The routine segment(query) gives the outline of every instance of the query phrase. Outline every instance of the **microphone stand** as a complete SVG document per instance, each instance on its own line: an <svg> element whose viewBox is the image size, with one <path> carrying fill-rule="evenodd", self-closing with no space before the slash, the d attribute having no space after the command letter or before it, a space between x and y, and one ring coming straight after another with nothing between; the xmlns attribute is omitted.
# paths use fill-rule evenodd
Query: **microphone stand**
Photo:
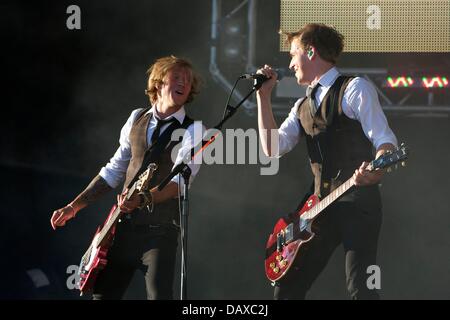
<svg viewBox="0 0 450 320"><path fill-rule="evenodd" d="M191 170L188 165L195 157L215 141L215 139L219 133L217 133L207 141L203 141L192 148L190 152L187 152L180 164L176 165L168 176L159 184L158 189L160 191L170 182L173 177L180 173L181 173L184 180L182 207L180 223L181 251L181 283L180 300L187 300L187 250L188 228L189 203L188 192L189 181L191 173ZM269 78L263 78L259 77L254 79L253 89L234 107L227 104L226 109L226 114L220 122L213 128L220 131L224 123L235 114L238 108L257 90L261 87L261 85Z"/></svg>
<svg viewBox="0 0 450 320"><path fill-rule="evenodd" d="M191 169L186 165L182 171L182 176L184 180L183 196L182 205L182 209L180 223L180 234L182 242L181 259L181 283L180 300L186 300L187 286L187 265L186 261L187 255L187 243L188 227L189 199L188 194L189 185L189 181L191 173Z"/></svg>

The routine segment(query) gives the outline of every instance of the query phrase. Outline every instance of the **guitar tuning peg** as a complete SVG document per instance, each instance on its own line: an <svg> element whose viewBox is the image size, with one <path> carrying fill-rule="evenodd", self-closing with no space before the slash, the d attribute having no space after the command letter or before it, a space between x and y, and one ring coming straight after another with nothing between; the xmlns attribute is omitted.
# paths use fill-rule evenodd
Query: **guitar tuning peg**
<svg viewBox="0 0 450 320"><path fill-rule="evenodd" d="M396 171L398 168L398 164L396 163L394 167Z"/></svg>
<svg viewBox="0 0 450 320"><path fill-rule="evenodd" d="M392 171L392 168L390 167L388 167L386 171L389 173L393 172Z"/></svg>
<svg viewBox="0 0 450 320"><path fill-rule="evenodd" d="M401 164L402 167L406 167L407 166L406 161L402 161Z"/></svg>

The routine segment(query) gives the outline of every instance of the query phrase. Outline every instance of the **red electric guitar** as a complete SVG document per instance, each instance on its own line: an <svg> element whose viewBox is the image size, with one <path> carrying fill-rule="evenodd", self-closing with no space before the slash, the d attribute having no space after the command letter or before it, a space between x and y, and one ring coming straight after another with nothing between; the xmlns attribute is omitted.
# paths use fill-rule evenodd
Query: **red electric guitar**
<svg viewBox="0 0 450 320"><path fill-rule="evenodd" d="M91 244L86 252L82 257L78 271L79 279L79 283L78 284L81 295L91 291L95 282L99 271L105 267L107 263L107 255L115 234L116 223L122 214L117 205L114 205L111 210L103 226L98 228ZM139 178L129 189L126 199L130 199L133 194L149 188L149 184L154 172L157 168L157 164L151 163L148 167L139 177Z"/></svg>
<svg viewBox="0 0 450 320"><path fill-rule="evenodd" d="M353 176L325 197L321 200L315 195L310 196L302 208L298 213L279 219L268 239L266 246L265 272L268 279L273 282L277 281L287 274L290 268L299 257L299 252L302 246L313 238L315 234L312 231L312 224L315 218L326 208L341 196L354 185ZM372 171L385 168L389 168L400 161L403 166L408 154L408 150L404 144L402 144L395 152L387 152L369 164L367 170Z"/></svg>

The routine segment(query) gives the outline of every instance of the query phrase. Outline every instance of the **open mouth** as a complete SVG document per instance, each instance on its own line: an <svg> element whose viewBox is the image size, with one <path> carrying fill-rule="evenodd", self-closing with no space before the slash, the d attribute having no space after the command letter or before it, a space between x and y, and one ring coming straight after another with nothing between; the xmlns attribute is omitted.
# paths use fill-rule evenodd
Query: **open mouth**
<svg viewBox="0 0 450 320"><path fill-rule="evenodd" d="M179 95L183 95L183 91L177 90L174 92Z"/></svg>

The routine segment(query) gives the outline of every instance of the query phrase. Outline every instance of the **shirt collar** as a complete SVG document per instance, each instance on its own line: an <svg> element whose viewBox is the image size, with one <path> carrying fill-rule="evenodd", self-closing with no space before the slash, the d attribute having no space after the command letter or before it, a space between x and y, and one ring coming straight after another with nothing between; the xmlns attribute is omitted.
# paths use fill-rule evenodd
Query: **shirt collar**
<svg viewBox="0 0 450 320"><path fill-rule="evenodd" d="M336 67L333 67L330 69L319 78L318 82L322 87L327 88L331 87L332 85L339 75L339 72Z"/></svg>
<svg viewBox="0 0 450 320"><path fill-rule="evenodd" d="M182 124L186 115L186 113L183 105L179 110L163 120L167 120L173 118L174 118L181 124ZM161 119L160 116L159 116L155 106L151 106L153 107L145 114L152 113L153 113L156 119L160 120Z"/></svg>

